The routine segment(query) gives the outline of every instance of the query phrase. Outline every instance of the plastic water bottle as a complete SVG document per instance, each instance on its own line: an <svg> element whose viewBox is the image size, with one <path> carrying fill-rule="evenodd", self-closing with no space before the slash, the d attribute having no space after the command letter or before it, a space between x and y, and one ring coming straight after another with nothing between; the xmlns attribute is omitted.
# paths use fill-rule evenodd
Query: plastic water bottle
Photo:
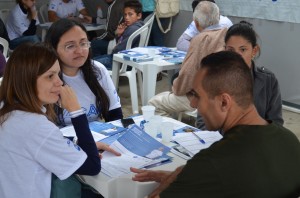
<svg viewBox="0 0 300 198"><path fill-rule="evenodd" d="M101 19L103 18L103 14L102 10L100 6L98 6L97 9L97 17Z"/></svg>
<svg viewBox="0 0 300 198"><path fill-rule="evenodd" d="M103 14L102 10L100 6L98 6L97 9L97 18L96 23L99 24L106 24L106 20L107 19L103 18Z"/></svg>

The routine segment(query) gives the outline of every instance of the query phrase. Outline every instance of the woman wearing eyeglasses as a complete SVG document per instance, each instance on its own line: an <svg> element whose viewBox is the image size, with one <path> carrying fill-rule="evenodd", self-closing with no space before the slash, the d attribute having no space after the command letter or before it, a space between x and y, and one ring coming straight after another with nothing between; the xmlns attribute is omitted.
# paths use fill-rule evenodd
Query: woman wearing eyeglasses
<svg viewBox="0 0 300 198"><path fill-rule="evenodd" d="M82 109L85 111L89 121L93 121L102 118L106 121L111 121L122 118L123 116L119 97L107 70L102 64L96 61L92 61L90 57L90 42L88 41L86 29L81 23L67 19L60 19L52 24L46 36L45 42L49 44L56 49L58 55L62 73L62 80L67 84L73 88L77 95ZM68 111L58 108L57 111L59 119L58 124L62 126L71 124L70 114Z"/></svg>
<svg viewBox="0 0 300 198"><path fill-rule="evenodd" d="M40 42L39 38L36 34L37 24L39 24L38 16L37 13L35 5L35 0L16 0L17 4L10 12L7 18L6 27L10 41L10 49L14 49L21 44L26 42L35 43Z"/></svg>

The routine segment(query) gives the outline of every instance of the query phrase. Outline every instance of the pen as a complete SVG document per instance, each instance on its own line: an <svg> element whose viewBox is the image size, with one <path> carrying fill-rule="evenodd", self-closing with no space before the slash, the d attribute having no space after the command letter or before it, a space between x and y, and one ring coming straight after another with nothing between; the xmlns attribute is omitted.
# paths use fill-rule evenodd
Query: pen
<svg viewBox="0 0 300 198"><path fill-rule="evenodd" d="M190 132L201 142L199 143L205 144L205 141L193 132Z"/></svg>

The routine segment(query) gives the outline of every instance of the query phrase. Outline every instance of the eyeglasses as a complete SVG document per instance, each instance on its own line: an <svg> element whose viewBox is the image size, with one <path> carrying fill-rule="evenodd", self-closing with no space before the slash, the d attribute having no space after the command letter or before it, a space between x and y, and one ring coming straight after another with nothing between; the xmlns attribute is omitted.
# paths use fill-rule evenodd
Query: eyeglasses
<svg viewBox="0 0 300 198"><path fill-rule="evenodd" d="M68 44L64 46L64 48L65 52L71 53L69 52L74 52L77 48L78 47L83 50L89 49L90 47L90 42L86 41L88 42L82 42L78 44L80 45L74 44Z"/></svg>

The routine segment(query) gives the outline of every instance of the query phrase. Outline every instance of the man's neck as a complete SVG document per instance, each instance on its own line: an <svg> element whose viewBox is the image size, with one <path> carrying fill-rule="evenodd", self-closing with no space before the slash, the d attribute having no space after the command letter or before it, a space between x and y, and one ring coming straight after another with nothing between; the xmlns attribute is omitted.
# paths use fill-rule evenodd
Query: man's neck
<svg viewBox="0 0 300 198"><path fill-rule="evenodd" d="M269 123L261 117L258 113L254 105L252 103L252 105L247 108L248 109L240 109L240 108L233 110L229 113L227 118L225 121L223 128L223 132L225 132L234 127L238 125L266 125Z"/></svg>

